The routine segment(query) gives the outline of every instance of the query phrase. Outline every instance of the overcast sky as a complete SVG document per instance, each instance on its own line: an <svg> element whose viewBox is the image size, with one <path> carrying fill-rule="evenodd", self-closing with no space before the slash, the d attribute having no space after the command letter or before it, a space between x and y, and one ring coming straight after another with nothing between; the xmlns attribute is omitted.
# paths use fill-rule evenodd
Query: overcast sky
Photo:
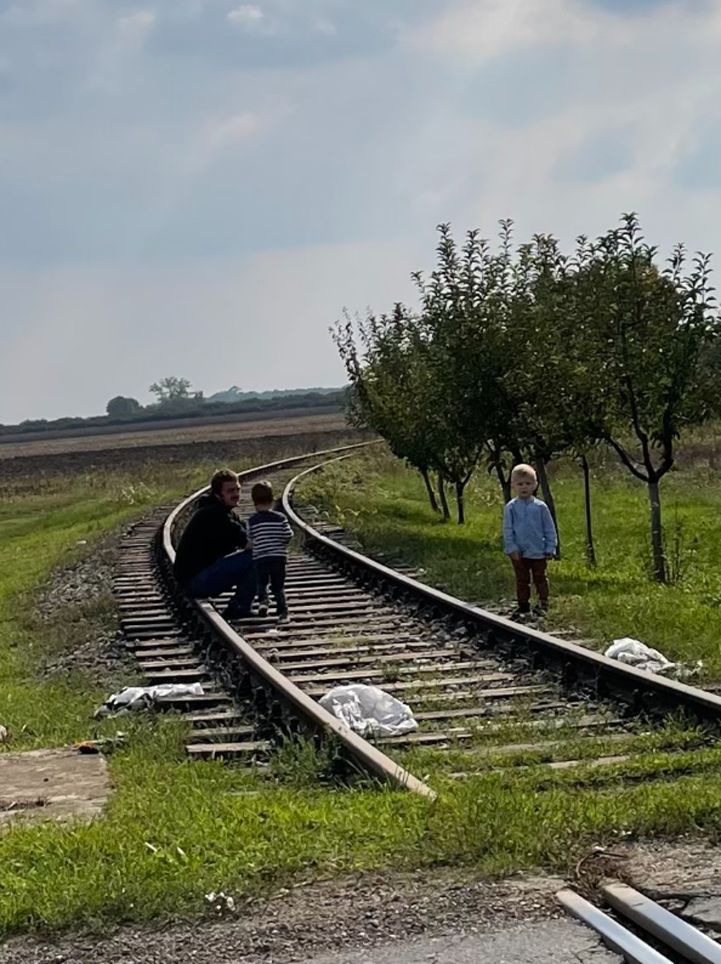
<svg viewBox="0 0 721 964"><path fill-rule="evenodd" d="M500 217L515 217L519 237L538 230L556 232L569 246L577 233L595 234L612 225L623 210L638 209L649 238L664 248L681 239L694 249L721 250L721 0L264 0L239 4L229 0L0 0L0 422L98 412L118 392L148 401L147 385L166 374L183 375L208 394L235 383L245 389L341 384L344 376L326 329L343 310L383 309L412 294L409 271L432 265L436 223L450 219L458 233L476 225L491 236Z"/></svg>

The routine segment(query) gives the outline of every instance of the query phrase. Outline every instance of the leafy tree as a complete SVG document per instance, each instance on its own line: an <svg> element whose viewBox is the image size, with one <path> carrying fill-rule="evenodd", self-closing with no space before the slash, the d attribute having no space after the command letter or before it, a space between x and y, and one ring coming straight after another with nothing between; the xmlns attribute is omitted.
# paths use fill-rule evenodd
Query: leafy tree
<svg viewBox="0 0 721 964"><path fill-rule="evenodd" d="M577 317L591 362L597 366L596 378L608 406L600 427L602 437L615 450L622 464L648 487L654 579L667 582L659 482L674 464L675 442L684 426L702 421L711 411L716 392L708 368L700 363L721 335L718 317L711 314L713 303L709 278L709 255L697 254L689 267L683 246L676 247L663 272L655 265L656 249L645 243L636 214L623 215L621 226L599 238L578 270L578 307L583 309Z"/></svg>
<svg viewBox="0 0 721 964"><path fill-rule="evenodd" d="M468 231L463 247L459 248L447 223L439 226L436 267L427 280L419 271L414 276L421 299L420 321L427 350L427 362L432 390L431 407L437 426L436 433L442 440L441 450L437 452L437 468L454 486L459 524L465 521L464 491L484 450L505 421L505 413L498 389L503 368L502 299L499 292L499 271L486 240L476 231Z"/></svg>
<svg viewBox="0 0 721 964"><path fill-rule="evenodd" d="M110 399L106 406L106 412L109 417L114 418L130 418L137 414L141 411L141 405L135 398L119 395Z"/></svg>
<svg viewBox="0 0 721 964"><path fill-rule="evenodd" d="M191 382L187 379L174 376L170 376L161 379L150 386L149 391L157 396L158 403L162 403L184 399L188 399L191 397L190 392Z"/></svg>
<svg viewBox="0 0 721 964"><path fill-rule="evenodd" d="M345 366L351 384L350 403L351 420L356 424L372 429L385 438L394 454L416 468L422 476L431 507L436 513L439 509L430 479L430 472L438 467L438 434L437 421L432 414L432 403L427 366L417 318L402 304L397 304L391 316L369 314L365 321L354 325L348 316L333 329L333 337ZM448 511L441 485L440 497L445 518Z"/></svg>

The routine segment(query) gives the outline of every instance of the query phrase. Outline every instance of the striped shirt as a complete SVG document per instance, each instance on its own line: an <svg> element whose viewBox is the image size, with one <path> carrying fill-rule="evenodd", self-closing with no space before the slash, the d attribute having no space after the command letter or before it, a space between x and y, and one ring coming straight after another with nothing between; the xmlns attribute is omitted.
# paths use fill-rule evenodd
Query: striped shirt
<svg viewBox="0 0 721 964"><path fill-rule="evenodd" d="M247 530L252 543L253 558L255 559L287 557L288 547L292 537L292 531L288 520L282 513L272 510L260 510L247 520Z"/></svg>

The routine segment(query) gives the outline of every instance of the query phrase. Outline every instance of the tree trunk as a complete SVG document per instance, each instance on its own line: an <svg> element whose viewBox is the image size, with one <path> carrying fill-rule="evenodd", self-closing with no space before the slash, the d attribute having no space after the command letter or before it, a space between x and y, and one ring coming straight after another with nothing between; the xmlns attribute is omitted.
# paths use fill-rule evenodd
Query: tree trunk
<svg viewBox="0 0 721 964"><path fill-rule="evenodd" d="M558 541L555 559L561 560L561 542L559 529L556 512L555 503L546 471L546 466L544 458L538 458L535 463L535 467L537 472L540 485L543 494L543 498L549 509L556 529Z"/></svg>
<svg viewBox="0 0 721 964"><path fill-rule="evenodd" d="M510 474L507 478L503 470L503 467L500 463L496 462L494 466L500 484L503 492L504 504L510 501L512 496Z"/></svg>
<svg viewBox="0 0 721 964"><path fill-rule="evenodd" d="M444 479L442 473L438 473L438 483L439 497L441 506L443 521L448 521L450 518L450 512L446 495Z"/></svg>
<svg viewBox="0 0 721 964"><path fill-rule="evenodd" d="M590 471L588 461L584 453L580 458L583 473L584 485L584 500L585 516L586 538L586 557L588 566L594 568L597 562L596 558L592 527L591 496Z"/></svg>
<svg viewBox="0 0 721 964"><path fill-rule="evenodd" d="M659 483L658 479L648 482L648 490L650 505L651 535L653 571L654 579L661 583L667 583L666 563L663 542L663 534L661 509Z"/></svg>
<svg viewBox="0 0 721 964"><path fill-rule="evenodd" d="M439 513L440 511L438 503L433 489L430 480L427 469L424 468L419 470L424 482L431 509L435 513Z"/></svg>
<svg viewBox="0 0 721 964"><path fill-rule="evenodd" d="M455 487L455 495L457 506L457 521L459 525L465 524L465 514L464 495L465 483L463 482L457 481L454 483Z"/></svg>

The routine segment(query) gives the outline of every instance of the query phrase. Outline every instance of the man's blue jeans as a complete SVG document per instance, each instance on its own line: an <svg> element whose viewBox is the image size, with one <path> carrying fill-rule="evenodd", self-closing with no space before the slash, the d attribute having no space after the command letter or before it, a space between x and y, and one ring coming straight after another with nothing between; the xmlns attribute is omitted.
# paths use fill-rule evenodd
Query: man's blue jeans
<svg viewBox="0 0 721 964"><path fill-rule="evenodd" d="M215 596L235 588L236 592L227 605L233 609L242 612L249 612L256 590L256 579L253 564L252 549L237 551L221 558L195 576L188 586L189 594L195 597L208 597Z"/></svg>

